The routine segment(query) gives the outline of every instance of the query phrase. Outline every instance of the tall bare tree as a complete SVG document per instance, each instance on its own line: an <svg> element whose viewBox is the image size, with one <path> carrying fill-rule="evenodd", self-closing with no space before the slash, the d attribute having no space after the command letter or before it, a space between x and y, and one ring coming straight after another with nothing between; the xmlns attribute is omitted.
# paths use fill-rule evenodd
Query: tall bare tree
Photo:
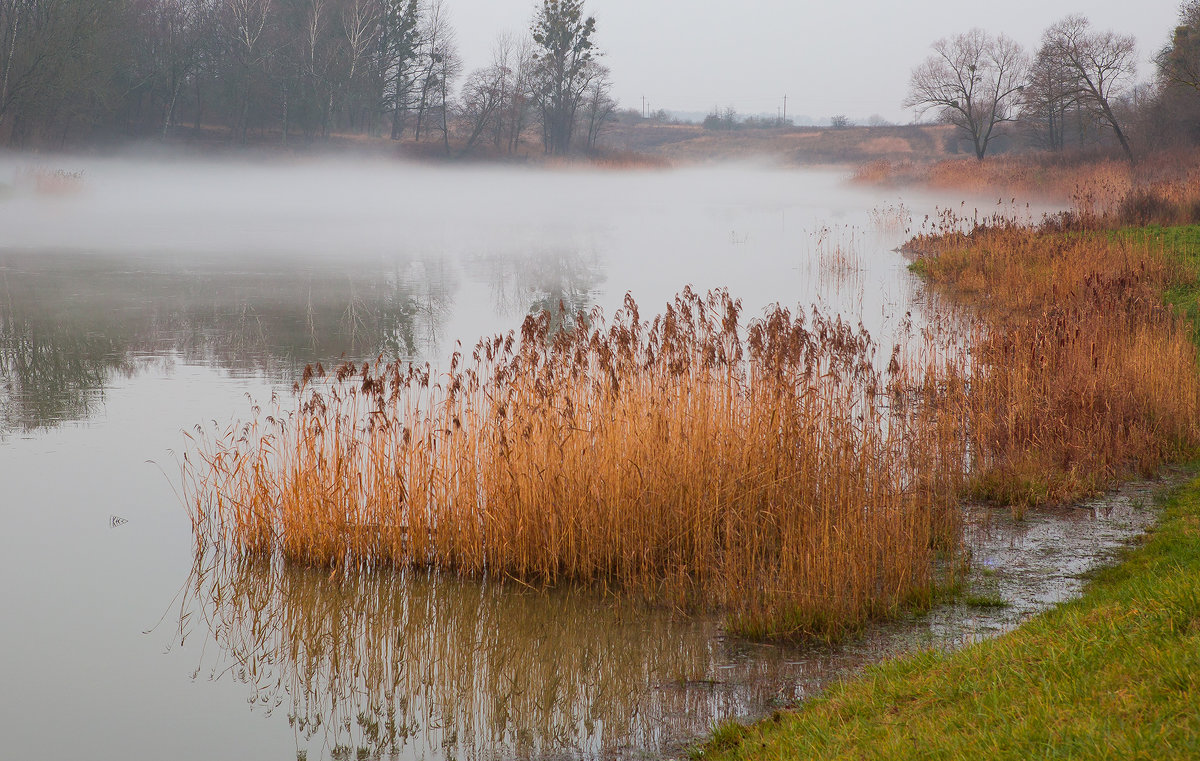
<svg viewBox="0 0 1200 761"><path fill-rule="evenodd" d="M1069 113L1081 109L1078 91L1073 74L1050 48L1042 45L1034 59L1022 98L1021 113L1023 121L1032 126L1034 140L1044 148L1053 151L1062 151L1066 144L1066 125Z"/></svg>
<svg viewBox="0 0 1200 761"><path fill-rule="evenodd" d="M1113 132L1130 162L1134 162L1135 158L1126 134L1113 107L1116 99L1129 90L1136 70L1136 43L1133 35L1121 35L1110 31L1094 32L1087 18L1078 14L1068 16L1047 29L1043 37L1043 46L1070 73L1075 92L1081 100L1091 105Z"/></svg>
<svg viewBox="0 0 1200 761"><path fill-rule="evenodd" d="M497 42L495 57L503 66L507 74L503 100L493 141L497 149L503 147L510 155L518 150L523 135L527 129L535 96L537 69L532 38L527 35L517 36L504 33Z"/></svg>
<svg viewBox="0 0 1200 761"><path fill-rule="evenodd" d="M957 127L971 141L977 158L983 160L998 125L1015 119L1029 66L1028 56L1017 43L1003 35L993 37L978 28L954 37L939 40L932 45L934 53L912 72L908 95L902 105L916 109L920 115L935 109L939 118Z"/></svg>
<svg viewBox="0 0 1200 761"><path fill-rule="evenodd" d="M268 59L267 35L268 23L273 18L273 0L222 0L223 4L220 17L222 37L234 68L237 105L237 115L234 130L240 142L246 141L250 120L250 113L255 91L261 90L266 81L266 70Z"/></svg>
<svg viewBox="0 0 1200 761"><path fill-rule="evenodd" d="M588 78L589 83L584 93L582 106L583 122L586 127L586 145L589 150L596 150L598 138L606 125L610 124L617 104L610 94L612 85L608 68L593 62Z"/></svg>
<svg viewBox="0 0 1200 761"><path fill-rule="evenodd" d="M344 45L346 60L344 87L346 96L346 111L349 126L353 128L365 122L366 112L370 110L364 107L364 102L368 97L365 92L370 83L364 71L370 61L370 53L376 49L382 29L381 22L384 10L378 0L343 0L341 16L341 27L344 37Z"/></svg>
<svg viewBox="0 0 1200 761"><path fill-rule="evenodd" d="M147 26L144 30L148 44L145 48L151 58L150 63L155 69L147 75L154 80L156 97L162 103L161 136L165 139L174 125L179 102L185 88L196 73L202 61L205 46L210 40L214 21L213 4L208 0L151 0L147 5Z"/></svg>
<svg viewBox="0 0 1200 761"><path fill-rule="evenodd" d="M489 66L475 70L468 75L462 89L460 100L460 118L467 130L468 135L463 147L463 154L470 152L482 136L490 132L497 134L508 83L508 70L494 62Z"/></svg>

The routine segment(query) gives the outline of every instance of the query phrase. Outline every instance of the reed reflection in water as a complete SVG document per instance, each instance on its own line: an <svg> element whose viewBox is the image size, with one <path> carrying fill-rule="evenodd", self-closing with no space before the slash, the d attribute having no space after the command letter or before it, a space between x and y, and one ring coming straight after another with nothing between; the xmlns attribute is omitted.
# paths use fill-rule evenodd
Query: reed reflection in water
<svg viewBox="0 0 1200 761"><path fill-rule="evenodd" d="M301 757L380 757L482 759L505 757L613 756L630 749L659 749L702 734L723 717L757 714L798 698L806 671L824 672L828 665L802 659L789 649L725 641L715 621L603 598L584 589L531 590L512 583L461 581L453 576L410 570L336 574L287 566L282 563L208 555L197 561L180 603L178 644L191 647L194 637L204 640L194 678L232 679L247 685L249 703L269 714L286 710Z"/></svg>

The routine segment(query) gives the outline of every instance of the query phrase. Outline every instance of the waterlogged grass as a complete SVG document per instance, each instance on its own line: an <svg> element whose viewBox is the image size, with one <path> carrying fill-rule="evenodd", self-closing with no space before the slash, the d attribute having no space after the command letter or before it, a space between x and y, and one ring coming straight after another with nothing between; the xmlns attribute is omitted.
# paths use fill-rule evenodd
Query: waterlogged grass
<svg viewBox="0 0 1200 761"><path fill-rule="evenodd" d="M872 667L859 677L831 688L825 696L741 731L727 726L697 755L720 760L801 758L846 759L1027 759L1031 758L1200 759L1200 541L1200 480L1195 480L1166 502L1159 527L1118 566L1098 571L1082 597L1039 616L1011 634L953 653L925 652Z"/></svg>

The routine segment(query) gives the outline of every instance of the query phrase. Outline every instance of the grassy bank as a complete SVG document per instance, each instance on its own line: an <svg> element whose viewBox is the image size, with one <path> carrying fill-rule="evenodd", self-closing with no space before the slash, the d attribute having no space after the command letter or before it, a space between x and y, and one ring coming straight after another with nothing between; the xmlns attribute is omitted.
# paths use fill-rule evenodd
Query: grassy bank
<svg viewBox="0 0 1200 761"><path fill-rule="evenodd" d="M1200 480L1195 480L1166 502L1159 527L1118 566L1098 572L1082 598L1043 614L1009 635L950 654L926 652L874 666L860 677L832 688L824 697L749 728L732 725L723 726L699 753L706 759L849 758L859 759L934 758L1148 758L1200 758L1200 529Z"/></svg>

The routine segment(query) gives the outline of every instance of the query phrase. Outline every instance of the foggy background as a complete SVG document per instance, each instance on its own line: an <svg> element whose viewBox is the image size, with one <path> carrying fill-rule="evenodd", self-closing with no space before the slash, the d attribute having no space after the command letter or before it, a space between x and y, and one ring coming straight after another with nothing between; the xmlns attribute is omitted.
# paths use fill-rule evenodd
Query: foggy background
<svg viewBox="0 0 1200 761"><path fill-rule="evenodd" d="M591 0L584 8L597 19L596 41L612 71L613 93L622 107L640 108L644 95L652 110L709 112L715 106L733 106L742 114L774 113L788 94L788 116L820 118L843 113L860 122L876 114L892 122L908 123L914 115L901 106L912 69L928 55L931 42L977 27L1007 36L1034 51L1045 27L1072 13L1088 15L1095 30L1133 34L1139 43L1140 78L1153 72L1148 59L1167 42L1180 8L1175 0L1082 2L1078 0L1013 0L1003 3L979 3L948 0L921 0L914 2L796 2L792 0L747 0L737 3L686 3L675 0ZM526 32L535 8L534 0L446 0L467 72L487 63L498 31Z"/></svg>

